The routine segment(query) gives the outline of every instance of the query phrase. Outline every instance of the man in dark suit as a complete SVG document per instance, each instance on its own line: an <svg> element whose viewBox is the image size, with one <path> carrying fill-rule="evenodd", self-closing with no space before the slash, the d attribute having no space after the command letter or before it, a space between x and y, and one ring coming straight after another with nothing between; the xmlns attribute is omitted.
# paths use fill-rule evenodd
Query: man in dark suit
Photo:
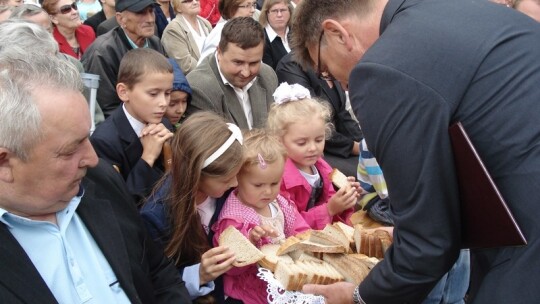
<svg viewBox="0 0 540 304"><path fill-rule="evenodd" d="M0 297L2 303L189 303L189 296L173 265L151 241L141 221L121 178L110 165L100 163L88 139L91 124L88 106L81 92L82 86L79 73L67 62L48 56L17 49L13 52L3 52L0 61ZM0 46L4 51L8 46Z"/></svg>
<svg viewBox="0 0 540 304"><path fill-rule="evenodd" d="M385 258L358 287L345 283L322 287L306 286L305 291L328 295L327 303L420 303L435 283L455 263L461 244L460 195L448 127L455 121L461 122L528 241L528 246L472 250L472 278L469 298L472 303L537 303L540 295L536 282L540 268L540 215L538 186L540 182L540 124L536 123L540 115L540 62L537 57L540 46L540 28L535 21L503 6L486 1L448 0L305 0L298 6L293 26L292 44L301 61L333 76L349 88L352 106L359 121L369 148L380 164L387 183L395 225L393 246L387 251Z"/></svg>
<svg viewBox="0 0 540 304"><path fill-rule="evenodd" d="M324 150L324 158L332 167L336 167L347 176L356 176L359 153L359 143L363 137L359 125L351 116L349 112L346 108L346 95L339 82L319 79L312 68L303 69L294 59L292 52L283 57L277 65L276 72L279 82L286 82L290 84L296 83L302 85L310 91L312 97L318 97L326 101L331 105L332 113L332 122L334 129L330 137L326 139Z"/></svg>
<svg viewBox="0 0 540 304"><path fill-rule="evenodd" d="M259 23L250 17L239 17L229 20L223 29L217 52L206 57L197 68L186 76L193 91L192 101L186 110L187 115L202 110L212 111L220 115L244 129L260 128L265 126L269 108L273 101L272 95L277 87L277 77L272 68L261 62L263 56L264 42L264 35L263 30Z"/></svg>

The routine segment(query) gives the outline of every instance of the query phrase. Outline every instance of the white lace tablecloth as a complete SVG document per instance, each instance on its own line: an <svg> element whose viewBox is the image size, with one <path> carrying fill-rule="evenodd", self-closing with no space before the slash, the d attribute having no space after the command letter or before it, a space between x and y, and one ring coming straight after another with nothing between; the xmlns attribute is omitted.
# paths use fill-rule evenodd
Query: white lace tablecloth
<svg viewBox="0 0 540 304"><path fill-rule="evenodd" d="M275 279L273 274L270 270L260 267L259 266L257 276L261 278L264 281L268 283L267 289L268 295L268 303L271 304L324 304L325 302L324 297L310 294L305 294L300 292L294 291L288 291L284 289L280 282Z"/></svg>

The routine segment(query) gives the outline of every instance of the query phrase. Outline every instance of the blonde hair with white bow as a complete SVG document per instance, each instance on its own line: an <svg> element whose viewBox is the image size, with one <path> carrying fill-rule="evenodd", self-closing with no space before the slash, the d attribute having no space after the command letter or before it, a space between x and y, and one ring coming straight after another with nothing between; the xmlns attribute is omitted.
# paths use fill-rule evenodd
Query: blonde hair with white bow
<svg viewBox="0 0 540 304"><path fill-rule="evenodd" d="M333 125L330 123L331 119L331 110L329 105L326 101L309 97L309 92L308 90L296 84L290 86L292 91L291 96L296 96L292 99L282 98L283 94L274 94L276 101L271 107L267 121L267 127L269 131L281 138L287 133L289 127L295 123L301 123L310 124L315 119L320 119L325 122L326 129L325 135L328 140L333 129ZM281 84L276 91L284 90L286 84ZM302 94L304 89L308 94Z"/></svg>

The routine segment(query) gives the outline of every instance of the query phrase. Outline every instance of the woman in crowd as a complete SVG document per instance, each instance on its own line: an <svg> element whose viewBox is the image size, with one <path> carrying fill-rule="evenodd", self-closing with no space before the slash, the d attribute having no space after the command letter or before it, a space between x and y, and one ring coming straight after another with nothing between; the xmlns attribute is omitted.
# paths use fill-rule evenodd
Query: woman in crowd
<svg viewBox="0 0 540 304"><path fill-rule="evenodd" d="M155 21L157 30L156 35L161 38L165 29L169 25L170 21L174 19L176 15L170 0L156 0L159 5L154 7Z"/></svg>
<svg viewBox="0 0 540 304"><path fill-rule="evenodd" d="M82 24L79 15L77 4L71 0L44 0L42 4L43 9L49 14L54 27L53 32L53 36L58 43L60 52L67 54L80 60L80 59L88 47L95 39L95 33L91 27Z"/></svg>
<svg viewBox="0 0 540 304"><path fill-rule="evenodd" d="M263 58L263 62L269 65L275 70L277 65L281 58L291 51L288 41L289 26L293 8L289 0L266 0L260 13L259 21L265 30L265 45Z"/></svg>
<svg viewBox="0 0 540 304"><path fill-rule="evenodd" d="M221 16L218 7L218 0L200 0L201 10L199 14L205 19L210 22L211 26L214 27L217 23L219 20Z"/></svg>
<svg viewBox="0 0 540 304"><path fill-rule="evenodd" d="M200 62L207 56L214 53L219 43L221 37L221 33L226 22L231 19L237 17L252 17L256 10L256 3L252 0L221 0L219 3L219 10L221 14L221 17L218 23L205 40L201 53Z"/></svg>
<svg viewBox="0 0 540 304"><path fill-rule="evenodd" d="M171 170L166 175L141 210L142 217L153 239L164 248L166 255L174 261L193 301L204 301L198 303L225 303L222 280L221 275L232 267L235 257L233 251L221 246L211 248L213 233L210 228L217 219L228 195L229 189L237 186L236 176L242 166L244 153L241 130L235 125L229 124L216 114L208 112L199 112L190 116L178 129L171 145L173 153ZM236 303L229 296L226 303Z"/></svg>
<svg viewBox="0 0 540 304"><path fill-rule="evenodd" d="M176 17L164 30L161 40L166 52L170 58L174 58L184 73L187 74L196 67L198 62L205 39L212 29L210 23L205 19L198 15L201 9L199 0L172 0L173 7L176 13Z"/></svg>

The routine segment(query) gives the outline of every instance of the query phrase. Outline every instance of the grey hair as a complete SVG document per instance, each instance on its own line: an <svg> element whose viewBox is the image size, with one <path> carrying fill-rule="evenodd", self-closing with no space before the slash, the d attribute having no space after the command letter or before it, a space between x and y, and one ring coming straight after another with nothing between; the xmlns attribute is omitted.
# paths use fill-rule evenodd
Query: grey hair
<svg viewBox="0 0 540 304"><path fill-rule="evenodd" d="M3 4L0 4L0 13L2 13L6 11L11 11L12 9L11 7ZM0 3L2 3L1 0Z"/></svg>
<svg viewBox="0 0 540 304"><path fill-rule="evenodd" d="M57 91L81 91L83 84L78 70L70 63L53 56L42 54L32 51L21 54L15 54L9 50L0 54L0 146L9 150L22 160L26 161L35 145L43 140L43 134L41 130L42 117L35 99L43 88L51 89ZM1 44L2 49L6 47Z"/></svg>
<svg viewBox="0 0 540 304"><path fill-rule="evenodd" d="M34 16L39 14L43 12L47 14L45 10L42 8L34 4L22 4L22 5L12 8L12 11L10 16L9 19L24 19L25 17Z"/></svg>
<svg viewBox="0 0 540 304"><path fill-rule="evenodd" d="M0 23L0 56L4 56L5 52L13 53L13 57L17 53L22 54L19 56L28 56L29 52L38 54L55 55L59 50L58 44L54 39L50 33L45 30L42 26L29 21L17 19L9 19Z"/></svg>

